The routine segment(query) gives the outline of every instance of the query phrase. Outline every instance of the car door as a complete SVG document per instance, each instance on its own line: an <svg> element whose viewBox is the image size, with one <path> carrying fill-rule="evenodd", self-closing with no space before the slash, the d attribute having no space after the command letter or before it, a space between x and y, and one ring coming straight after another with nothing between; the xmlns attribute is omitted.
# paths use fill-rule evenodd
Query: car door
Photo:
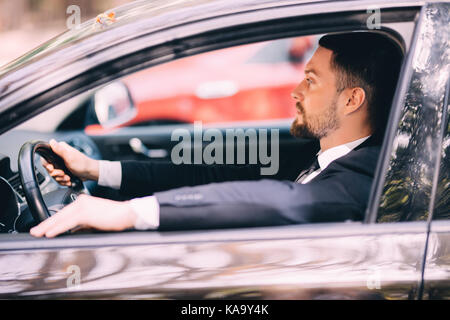
<svg viewBox="0 0 450 320"><path fill-rule="evenodd" d="M433 215L430 228L424 272L424 288L423 295L424 299L450 299L450 293L450 210L449 189L450 141L449 111L448 96L449 92L447 87L446 105L447 104L446 114L443 119L448 118L443 123L443 131L445 135L441 145L440 159L437 159L438 163L439 173L435 187L433 190L434 202L432 206L433 210Z"/></svg>
<svg viewBox="0 0 450 320"><path fill-rule="evenodd" d="M393 147L397 150L396 155L397 160L389 162L389 167L393 175L387 178L383 191L381 213L377 219L381 221L402 221L407 220L426 221L427 231L427 240L422 265L422 282L418 297L426 299L449 299L450 262L449 257L450 235L449 215L450 205L448 193L449 189L449 97L450 51L448 45L450 31L448 11L450 7L448 3L429 5L419 24L420 29L424 31L417 39L418 52L412 60L410 91L407 95L402 122ZM440 34L440 37L430 37L431 34Z"/></svg>
<svg viewBox="0 0 450 320"><path fill-rule="evenodd" d="M426 299L450 299L450 293L450 210L449 188L450 156L450 130L449 115L450 111L449 96L449 87L450 83L447 78L447 90L444 102L444 110L442 118L442 131L443 139L437 150L440 151L436 160L436 168L438 168L435 175L434 186L432 195L434 200L430 206L433 210L433 214L429 234L424 272L424 286L423 297ZM447 64L449 55L447 50Z"/></svg>
<svg viewBox="0 0 450 320"><path fill-rule="evenodd" d="M385 164L396 159L396 151L390 148L402 133L400 118L411 105L403 101L411 86L411 66L422 45L418 39L425 31L420 24L414 36L415 40L405 63L392 119L391 132L385 139L383 160L377 173L380 178L376 183L365 223L355 222L244 229L179 232L127 232L119 234L82 234L54 239L34 239L27 235L0 235L0 297L50 297L71 298L75 297L168 298L313 298L387 298L396 299L417 298L420 286L427 227L426 221L388 221L382 224L384 208L391 198L383 187L397 178ZM426 7L422 12L421 21L426 20L435 7ZM380 196L387 198L380 202Z"/></svg>
<svg viewBox="0 0 450 320"><path fill-rule="evenodd" d="M449 255L449 214L450 204L448 196L449 148L449 95L450 53L448 46L450 29L448 12L450 5L446 3L428 7L426 17L422 16L420 27L424 33L417 38L419 51L413 60L410 90L406 98L403 119L404 123L393 145L397 152L397 159L404 159L389 163L389 167L397 176L387 180L384 188L385 194L382 198L382 215L377 219L386 221L393 220L408 220L427 221L427 240L422 265L422 282L418 297L428 299L449 299L450 264ZM440 32L441 37L429 37L427 35Z"/></svg>

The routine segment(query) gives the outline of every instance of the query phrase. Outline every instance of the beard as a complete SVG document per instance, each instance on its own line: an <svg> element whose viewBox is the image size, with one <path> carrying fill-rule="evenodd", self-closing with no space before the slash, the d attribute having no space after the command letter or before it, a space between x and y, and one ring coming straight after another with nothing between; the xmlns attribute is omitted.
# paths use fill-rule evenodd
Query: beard
<svg viewBox="0 0 450 320"><path fill-rule="evenodd" d="M312 139L321 139L329 134L333 131L339 128L339 121L337 115L337 98L336 96L330 105L323 114L308 117L305 112L303 107L300 102L297 102L296 106L300 113L296 118L292 124L290 129L290 133L295 137L299 138Z"/></svg>

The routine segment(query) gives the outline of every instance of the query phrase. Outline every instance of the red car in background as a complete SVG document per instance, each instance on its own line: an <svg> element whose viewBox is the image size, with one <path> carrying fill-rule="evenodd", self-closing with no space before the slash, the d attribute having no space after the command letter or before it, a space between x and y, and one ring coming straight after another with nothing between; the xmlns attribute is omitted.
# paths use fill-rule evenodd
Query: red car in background
<svg viewBox="0 0 450 320"><path fill-rule="evenodd" d="M134 118L119 126L144 125L158 120L168 123L192 123L197 120L205 123L292 118L296 115L291 92L302 79L305 64L315 45L315 37L299 37L233 47L181 59L147 69L121 79L127 86L137 110ZM92 125L85 128L90 134L105 130L97 125Z"/></svg>

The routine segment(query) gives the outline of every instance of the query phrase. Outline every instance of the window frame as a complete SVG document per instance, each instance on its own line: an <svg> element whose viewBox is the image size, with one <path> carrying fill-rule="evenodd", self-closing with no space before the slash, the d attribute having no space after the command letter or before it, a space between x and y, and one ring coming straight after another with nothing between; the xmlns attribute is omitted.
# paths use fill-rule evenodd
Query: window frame
<svg viewBox="0 0 450 320"><path fill-rule="evenodd" d="M385 184L388 168L392 153L394 139L396 138L397 130L399 126L404 104L407 93L410 89L410 84L413 72L412 66L417 49L418 38L421 36L423 22L426 11L427 5L424 5L421 10L420 15L417 20L411 41L411 46L403 62L397 87L394 97L384 138L380 154L380 160L378 161L371 193L366 211L366 215L365 223L377 223L379 205ZM434 203L434 196L433 192L430 197L430 208L427 221L423 221L429 229L430 220L433 212L432 207ZM432 190L435 190L437 186L437 179L433 179L432 186ZM408 223L417 221L398 221L392 223ZM434 176L440 170L435 168ZM440 149L433 152L439 152L438 158L440 158ZM443 136L439 139L442 143Z"/></svg>
<svg viewBox="0 0 450 320"><path fill-rule="evenodd" d="M449 99L450 91L450 77L447 79L446 92L444 100L443 113L441 127L441 134L439 147L437 151L438 155L436 161L436 168L433 181L433 184L429 209L430 213L428 218L428 223L431 224L434 222L443 221L448 221L444 219L440 220L434 220L435 204L438 200L438 195L437 191L439 182L440 166L442 159L443 143L444 137L448 134L447 129L450 124L450 103Z"/></svg>

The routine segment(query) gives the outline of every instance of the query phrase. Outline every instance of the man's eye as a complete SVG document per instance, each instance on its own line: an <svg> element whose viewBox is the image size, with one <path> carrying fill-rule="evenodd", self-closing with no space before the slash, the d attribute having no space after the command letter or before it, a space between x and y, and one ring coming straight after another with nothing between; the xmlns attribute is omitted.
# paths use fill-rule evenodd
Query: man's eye
<svg viewBox="0 0 450 320"><path fill-rule="evenodd" d="M313 81L309 78L306 78L306 82L309 84L313 83L311 82Z"/></svg>

